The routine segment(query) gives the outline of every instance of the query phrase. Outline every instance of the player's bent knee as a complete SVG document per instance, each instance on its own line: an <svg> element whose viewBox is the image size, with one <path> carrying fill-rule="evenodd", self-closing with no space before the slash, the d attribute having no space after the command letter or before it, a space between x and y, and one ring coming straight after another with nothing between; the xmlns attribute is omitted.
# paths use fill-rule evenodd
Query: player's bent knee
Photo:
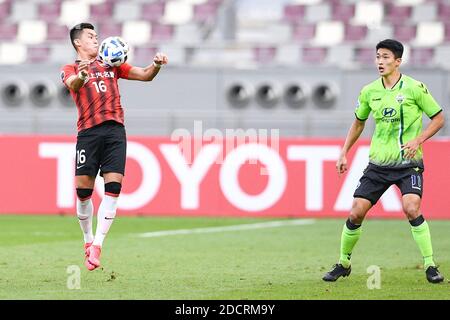
<svg viewBox="0 0 450 320"><path fill-rule="evenodd" d="M420 206L414 203L403 204L403 209L405 213L409 220L411 220L417 218L419 215L420 217Z"/></svg>
<svg viewBox="0 0 450 320"><path fill-rule="evenodd" d="M92 195L93 191L93 189L81 188L76 188L76 190L77 196L80 201L85 201L90 199Z"/></svg>
<svg viewBox="0 0 450 320"><path fill-rule="evenodd" d="M114 197L118 197L120 194L122 185L118 182L110 182L105 184L105 195L111 196Z"/></svg>
<svg viewBox="0 0 450 320"><path fill-rule="evenodd" d="M355 199L352 206L351 212L349 218L351 222L357 224L361 224L363 221L367 212L370 208L370 204L366 204L364 200L362 201L358 199Z"/></svg>
<svg viewBox="0 0 450 320"><path fill-rule="evenodd" d="M364 219L364 215L360 215L352 213L351 213L349 217L351 223L359 225L362 224L362 223Z"/></svg>

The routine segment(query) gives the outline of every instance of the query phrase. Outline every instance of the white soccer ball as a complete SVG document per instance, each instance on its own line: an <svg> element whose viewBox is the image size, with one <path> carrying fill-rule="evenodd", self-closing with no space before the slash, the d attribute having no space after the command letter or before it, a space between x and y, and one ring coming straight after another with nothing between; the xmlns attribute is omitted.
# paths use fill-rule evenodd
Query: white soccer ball
<svg viewBox="0 0 450 320"><path fill-rule="evenodd" d="M112 36L107 38L103 40L99 48L99 58L106 64L112 67L117 67L126 62L128 57L129 47L127 43L120 37L116 36Z"/></svg>

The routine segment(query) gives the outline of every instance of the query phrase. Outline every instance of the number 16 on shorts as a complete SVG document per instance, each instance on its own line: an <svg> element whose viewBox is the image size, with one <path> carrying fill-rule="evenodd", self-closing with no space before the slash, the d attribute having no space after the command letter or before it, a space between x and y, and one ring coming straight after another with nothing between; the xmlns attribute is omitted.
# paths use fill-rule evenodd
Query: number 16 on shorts
<svg viewBox="0 0 450 320"><path fill-rule="evenodd" d="M85 165L86 160L85 149L79 149L81 150L76 150L76 168L79 169Z"/></svg>

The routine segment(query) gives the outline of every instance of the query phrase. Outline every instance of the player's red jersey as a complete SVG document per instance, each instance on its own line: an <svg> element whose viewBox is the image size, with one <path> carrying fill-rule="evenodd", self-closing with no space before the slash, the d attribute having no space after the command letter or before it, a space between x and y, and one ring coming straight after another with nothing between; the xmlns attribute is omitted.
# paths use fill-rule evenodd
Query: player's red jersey
<svg viewBox="0 0 450 320"><path fill-rule="evenodd" d="M131 65L125 63L118 67L110 67L102 63L98 59L89 64L89 76L78 92L70 91L78 110L78 121L77 123L78 131L89 128L109 120L113 120L123 124L124 122L124 114L120 100L120 95L117 82L119 78L123 78L127 79ZM78 74L78 60L75 63L64 66L61 73L61 79L66 86L66 80L70 77Z"/></svg>

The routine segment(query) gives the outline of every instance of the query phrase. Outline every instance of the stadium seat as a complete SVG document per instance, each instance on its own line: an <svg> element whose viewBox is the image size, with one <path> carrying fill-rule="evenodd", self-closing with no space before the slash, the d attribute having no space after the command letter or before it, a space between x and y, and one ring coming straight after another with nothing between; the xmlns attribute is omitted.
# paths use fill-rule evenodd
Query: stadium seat
<svg viewBox="0 0 450 320"><path fill-rule="evenodd" d="M450 70L450 58L449 60L450 54L450 45L441 45L443 46L438 46L435 50L434 61L435 65L439 67L445 68Z"/></svg>
<svg viewBox="0 0 450 320"><path fill-rule="evenodd" d="M420 4L413 7L413 13L412 11L411 21L414 23L419 23L425 21L432 21L436 20L437 16L437 8L438 8L436 4L431 2L427 2L427 3Z"/></svg>
<svg viewBox="0 0 450 320"><path fill-rule="evenodd" d="M31 45L27 47L27 62L32 63L47 63L49 62L50 54L50 49L48 46L44 45Z"/></svg>
<svg viewBox="0 0 450 320"><path fill-rule="evenodd" d="M113 11L113 7L111 3L105 2L103 3L95 4L91 4L90 7L90 21L95 22L101 21L105 19L107 19L112 16Z"/></svg>
<svg viewBox="0 0 450 320"><path fill-rule="evenodd" d="M67 41L69 34L69 29L67 26L58 24L56 23L48 23L47 26L47 40L50 41Z"/></svg>
<svg viewBox="0 0 450 320"><path fill-rule="evenodd" d="M145 44L150 41L151 29L151 24L146 21L140 20L140 21L137 20L133 21L128 21L123 24L121 33L123 38L131 45L141 45Z"/></svg>
<svg viewBox="0 0 450 320"><path fill-rule="evenodd" d="M353 44L343 44L330 47L328 50L327 64L344 68L348 68L353 66L354 62L354 48ZM359 26L362 27L364 26Z"/></svg>
<svg viewBox="0 0 450 320"><path fill-rule="evenodd" d="M348 22L354 16L355 12L355 5L351 4L342 3L338 0L336 4L332 6L332 20L339 21Z"/></svg>
<svg viewBox="0 0 450 320"><path fill-rule="evenodd" d="M192 5L204 4L205 3L209 1L207 0L183 0L183 1Z"/></svg>
<svg viewBox="0 0 450 320"><path fill-rule="evenodd" d="M137 0L134 2L142 3L142 4L146 3L150 3L163 2L174 1L172 0ZM118 0L114 0L116 1Z"/></svg>
<svg viewBox="0 0 450 320"><path fill-rule="evenodd" d="M153 25L152 23L151 34L151 41L169 41L172 37L174 32L173 27L174 26L155 23Z"/></svg>
<svg viewBox="0 0 450 320"><path fill-rule="evenodd" d="M225 3L226 0L208 0L208 3L213 4L219 7L220 5Z"/></svg>
<svg viewBox="0 0 450 320"><path fill-rule="evenodd" d="M91 5L94 4L100 4L105 2L107 0L81 0Z"/></svg>
<svg viewBox="0 0 450 320"><path fill-rule="evenodd" d="M236 2L236 33L229 31L227 39L236 39L229 46L253 44L242 50L250 63L265 64L271 62L282 64L284 59L279 54L284 50L295 58L290 63L297 64L305 50L305 60L314 63L315 59L310 56L310 50L325 53L324 63L339 64L341 59L336 58L339 52L347 58L354 52L355 59L372 63L373 57L367 59L361 48L370 48L379 41L388 38L395 38L411 46L411 64L421 63L427 58L438 59L443 51L439 47L450 43L450 2L446 0L346 0L247 0ZM218 44L225 34L217 23L225 11L219 9L224 0L90 0L0 0L0 40L17 42L29 45L27 61L32 63L42 61L46 52L50 62L54 54L60 60L59 51L54 45L67 45L68 29L81 21L93 21L101 40L111 35L121 35L134 47L145 48L152 43L159 47L163 45L173 51L180 50L179 59L190 57L186 53L190 46L194 51L201 50L206 43ZM224 53L236 54L235 50L228 50L226 43ZM307 48L302 50L299 43ZM431 54L429 48L435 48Z"/></svg>
<svg viewBox="0 0 450 320"><path fill-rule="evenodd" d="M274 60L274 64L284 66L288 66L294 64L298 64L301 60L301 56L300 58L301 51L298 45L292 44L284 44L277 46L277 51L276 49Z"/></svg>
<svg viewBox="0 0 450 320"><path fill-rule="evenodd" d="M220 2L211 1L209 2L203 3L195 5L194 4L193 19L195 22L204 23L210 23L214 22L220 3Z"/></svg>
<svg viewBox="0 0 450 320"><path fill-rule="evenodd" d="M381 25L384 17L384 8L382 3L377 1L358 1L355 5L355 15L351 22L355 24L371 26L376 26Z"/></svg>
<svg viewBox="0 0 450 320"><path fill-rule="evenodd" d="M247 0L245 1L237 1L236 11L238 24L242 27L258 25L267 25L270 23L275 23L279 22L283 19L284 13L284 6L283 2L270 0Z"/></svg>
<svg viewBox="0 0 450 320"><path fill-rule="evenodd" d="M289 4L284 7L284 20L291 23L299 23L304 20L305 11L305 6L301 5L295 5Z"/></svg>
<svg viewBox="0 0 450 320"><path fill-rule="evenodd" d="M304 20L308 23L316 23L324 21L329 21L331 18L332 14L330 5L326 3L323 3L311 6L306 6Z"/></svg>
<svg viewBox="0 0 450 320"><path fill-rule="evenodd" d="M114 5L113 14L114 21L120 22L124 22L129 21L138 20L141 14L141 4L125 1L120 1L122 2L118 2Z"/></svg>
<svg viewBox="0 0 450 320"><path fill-rule="evenodd" d="M13 22L19 22L25 20L34 20L38 18L38 9L35 3L26 1L15 1L11 2L11 10L9 20Z"/></svg>
<svg viewBox="0 0 450 320"><path fill-rule="evenodd" d="M255 47L254 49L253 47L254 61L255 61L259 64L264 64L264 65L272 63L275 57L277 49L276 47Z"/></svg>
<svg viewBox="0 0 450 320"><path fill-rule="evenodd" d="M0 5L0 21L4 21L9 17L10 13L10 3L8 2L1 2Z"/></svg>
<svg viewBox="0 0 450 320"><path fill-rule="evenodd" d="M404 50L402 58L402 65L404 66L408 66L410 64L411 46L406 42L402 45L404 45Z"/></svg>
<svg viewBox="0 0 450 320"><path fill-rule="evenodd" d="M52 61L53 63L62 64L72 63L76 58L76 53L74 49L71 45L69 45L66 43L56 43L51 45L51 47L49 61Z"/></svg>
<svg viewBox="0 0 450 320"><path fill-rule="evenodd" d="M39 20L45 21L49 23L49 22L53 22L57 21L61 13L61 3L57 2L50 2L48 3L40 3L38 7L38 12Z"/></svg>
<svg viewBox="0 0 450 320"><path fill-rule="evenodd" d="M406 6L404 5L400 6L393 4L387 4L386 9L385 20L390 23L393 24L397 24L395 25L407 23L411 17L412 10L412 6Z"/></svg>
<svg viewBox="0 0 450 320"><path fill-rule="evenodd" d="M268 42L274 44L288 43L291 42L292 38L292 28L289 24L283 23L279 22L281 23L274 24L267 28L267 33L269 36Z"/></svg>
<svg viewBox="0 0 450 320"><path fill-rule="evenodd" d="M64 24L70 27L74 26L76 24L80 23L80 21L87 21L89 18L89 5L87 2L71 1L62 1L61 8L60 23Z"/></svg>
<svg viewBox="0 0 450 320"><path fill-rule="evenodd" d="M394 36L394 29L392 25L388 24L384 24L382 25L377 27L369 28L364 42L368 45L373 45L384 39L393 38Z"/></svg>
<svg viewBox="0 0 450 320"><path fill-rule="evenodd" d="M170 65L173 66L183 66L186 64L187 56L187 52L190 49L186 49L183 45L176 44L172 42L167 42L169 43L163 43L159 45L158 50L158 51L163 52L168 55L169 58L170 56ZM150 57L146 57L146 60L143 61L143 65L148 64L149 60L148 59L154 57L152 56Z"/></svg>
<svg viewBox="0 0 450 320"><path fill-rule="evenodd" d="M17 31L18 27L17 24L9 23L5 23L1 22L0 25L0 40L4 41L7 40L12 40L16 39Z"/></svg>
<svg viewBox="0 0 450 320"><path fill-rule="evenodd" d="M366 37L368 29L367 26L361 25L355 25L347 24L345 27L345 32L344 41L349 42L355 42L363 40Z"/></svg>
<svg viewBox="0 0 450 320"><path fill-rule="evenodd" d="M411 6L420 4L424 2L424 0L394 0L394 2L398 5L409 5Z"/></svg>
<svg viewBox="0 0 450 320"><path fill-rule="evenodd" d="M306 41L310 40L314 38L316 26L312 24L298 24L300 25L295 25L293 28L293 39L297 41Z"/></svg>
<svg viewBox="0 0 450 320"><path fill-rule="evenodd" d="M450 43L450 22L447 22L444 26L445 29L444 34L444 40L446 43Z"/></svg>
<svg viewBox="0 0 450 320"><path fill-rule="evenodd" d="M191 22L193 23L189 23L178 25L173 27L174 29L174 33L172 38L172 42L178 44L192 45L196 44L199 45L203 41L203 37L201 29L198 24Z"/></svg>
<svg viewBox="0 0 450 320"><path fill-rule="evenodd" d="M376 64L375 63L375 59L376 55L375 48L373 47L359 47L355 48L355 56L354 54L355 59L359 64L367 66Z"/></svg>
<svg viewBox="0 0 450 320"><path fill-rule="evenodd" d="M147 3L143 4L140 18L147 21L152 22L160 22L160 21L164 15L165 6L165 2L164 2L156 1L158 2Z"/></svg>
<svg viewBox="0 0 450 320"><path fill-rule="evenodd" d="M101 41L107 37L121 35L122 33L122 28L121 24L117 23L109 22L103 22L96 25L95 25L99 39L99 41Z"/></svg>
<svg viewBox="0 0 450 320"><path fill-rule="evenodd" d="M428 47L435 46L441 44L444 39L445 30L444 25L440 22L420 22L417 27L417 32L416 39L412 43L416 46L430 46Z"/></svg>
<svg viewBox="0 0 450 320"><path fill-rule="evenodd" d="M43 21L36 20L32 21L23 21L19 23L17 38L18 41L25 44L37 44L41 43L45 41L47 37L47 24Z"/></svg>
<svg viewBox="0 0 450 320"><path fill-rule="evenodd" d="M176 0L178 1L171 1L167 2L163 18L163 22L167 24L171 24L175 25L187 23L192 19L193 15L193 8L191 4L184 1Z"/></svg>
<svg viewBox="0 0 450 320"><path fill-rule="evenodd" d="M442 21L445 22L449 22L450 20L450 2L446 3L447 2L440 2L438 6L438 14L437 18Z"/></svg>
<svg viewBox="0 0 450 320"><path fill-rule="evenodd" d="M332 46L338 44L342 42L344 38L344 26L342 22L338 21L325 21L317 23L315 36L311 43L316 46Z"/></svg>
<svg viewBox="0 0 450 320"><path fill-rule="evenodd" d="M412 47L410 51L409 61L411 65L422 67L423 66L433 65L434 52L434 48L430 47L426 48L417 48Z"/></svg>
<svg viewBox="0 0 450 320"><path fill-rule="evenodd" d="M416 35L416 26L414 25L398 25L394 27L394 35L395 39L400 40L398 41L408 42L414 39Z"/></svg>
<svg viewBox="0 0 450 320"><path fill-rule="evenodd" d="M311 5L318 4L323 1L321 0L290 0L290 3L294 4Z"/></svg>
<svg viewBox="0 0 450 320"><path fill-rule="evenodd" d="M327 48L323 47L303 47L302 52L302 62L306 64L320 64L324 62L326 60L327 56Z"/></svg>
<svg viewBox="0 0 450 320"><path fill-rule="evenodd" d="M11 42L5 43L0 43L0 64L21 64L25 62L27 57L27 49L26 45L19 43Z"/></svg>

